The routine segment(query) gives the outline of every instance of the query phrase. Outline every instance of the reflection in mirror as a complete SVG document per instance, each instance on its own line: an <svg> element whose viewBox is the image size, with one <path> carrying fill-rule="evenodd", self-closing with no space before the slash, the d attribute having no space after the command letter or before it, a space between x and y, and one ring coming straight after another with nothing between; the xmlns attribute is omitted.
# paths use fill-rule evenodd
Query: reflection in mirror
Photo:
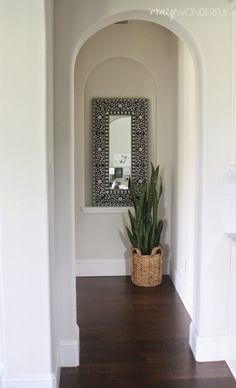
<svg viewBox="0 0 236 388"><path fill-rule="evenodd" d="M131 116L123 115L109 115L109 187L112 191L114 189L129 190L129 185L131 173Z"/></svg>

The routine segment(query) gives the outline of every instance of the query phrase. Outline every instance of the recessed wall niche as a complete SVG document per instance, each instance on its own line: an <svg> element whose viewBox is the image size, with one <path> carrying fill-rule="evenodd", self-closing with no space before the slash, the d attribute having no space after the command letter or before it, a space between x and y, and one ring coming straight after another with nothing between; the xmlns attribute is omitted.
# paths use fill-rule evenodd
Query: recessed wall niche
<svg viewBox="0 0 236 388"><path fill-rule="evenodd" d="M92 98L97 97L102 97L107 98L111 97L130 98L147 98L151 102L149 107L150 111L148 127L151 135L153 126L153 104L156 99L155 92L155 88L153 84L153 80L150 74L143 65L136 61L128 58L117 57L108 59L98 65L89 76L85 88L85 104L84 108L85 126L85 165L87 166L85 170L85 206L91 206L92 202L92 133ZM155 151L150 149L150 150L151 158ZM154 143L151 136L150 144Z"/></svg>
<svg viewBox="0 0 236 388"><path fill-rule="evenodd" d="M156 141L157 131L157 115L160 125L159 129L160 135L165 128L165 133L169 132L170 102L169 96L171 81L170 63L171 57L170 49L171 33L160 26L151 23L136 21L132 21L127 24L114 24L100 31L87 41L80 51L76 64L75 75L75 91L76 95L75 106L75 132L77 149L76 153L80 163L76 163L79 168L76 174L80 183L78 197L80 201L80 206L92 206L92 133L91 110L91 100L95 97L126 97L147 98L149 102L149 158L155 163L157 156L157 145ZM162 97L157 103L157 93ZM162 150L159 155L161 159Z"/></svg>
<svg viewBox="0 0 236 388"><path fill-rule="evenodd" d="M76 255L78 260L110 259L114 260L128 258L129 254L127 248L129 243L124 232L124 224L127 214L122 214L120 209L115 213L95 213L92 204L92 99L113 97L128 98L148 98L148 110L149 114L148 131L149 160L156 164L160 164L164 169L166 188L162 210L167 220L171 219L171 192L172 144L175 133L173 124L174 118L174 102L176 98L176 39L172 33L166 29L153 23L137 21L132 21L127 24L115 24L105 28L97 33L87 41L80 51L76 62L75 71L75 154L76 212ZM166 244L170 246L170 227L164 235ZM93 245L89 239L91 235L93 236Z"/></svg>

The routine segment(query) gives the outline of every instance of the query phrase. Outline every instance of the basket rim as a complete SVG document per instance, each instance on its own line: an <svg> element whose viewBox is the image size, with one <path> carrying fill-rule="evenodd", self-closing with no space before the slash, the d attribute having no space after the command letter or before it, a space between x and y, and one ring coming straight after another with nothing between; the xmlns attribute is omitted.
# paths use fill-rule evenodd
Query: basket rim
<svg viewBox="0 0 236 388"><path fill-rule="evenodd" d="M135 247L132 247L131 249L132 255L140 256L145 257L162 256L163 258L164 254L164 250L160 243L158 246L152 248L152 249L151 253L147 255L148 254L143 255L140 249ZM159 254L158 250L162 251Z"/></svg>

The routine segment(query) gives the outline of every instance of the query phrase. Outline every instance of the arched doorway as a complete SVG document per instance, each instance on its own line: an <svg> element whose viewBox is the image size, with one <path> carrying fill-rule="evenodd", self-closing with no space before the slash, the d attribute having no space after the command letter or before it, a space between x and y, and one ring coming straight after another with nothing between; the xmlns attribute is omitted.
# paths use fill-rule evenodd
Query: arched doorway
<svg viewBox="0 0 236 388"><path fill-rule="evenodd" d="M74 249L75 245L74 223L75 205L74 190L75 186L74 181L75 176L74 165L74 119L75 115L74 96L74 71L76 59L79 52L84 43L99 30L113 23L123 20L142 20L156 23L170 30L180 38L184 40L189 47L192 54L196 73L196 116L198 119L196 125L197 140L196 144L198 161L196 165L195 175L198 183L196 190L196 203L199 215L195 221L195 239L198 243L195 244L194 255L198 258L199 236L201 198L200 184L201 178L201 134L203 129L202 122L202 105L203 81L202 62L198 47L194 41L190 32L181 24L161 16L153 17L150 12L133 10L125 12L112 14L101 19L94 23L90 23L88 28L78 31L77 38L75 30L73 38L64 50L64 56L60 58L61 53L57 58L60 69L55 76L57 80L61 71L65 76L59 83L60 85L55 87L56 93L56 104L58 108L55 122L57 127L56 144L57 142L56 160L58 160L58 176L57 183L58 199L56 220L60 225L56 231L56 236L57 253L63 269L59 274L58 284L62 286L64 293L63 298L69 299L71 303L61 310L59 314L59 321L64 322L61 325L61 332L65 332L65 326L67 326L67 333L70 332L73 339L76 335L75 316L76 303L75 305L75 292L74 281L69 283L69 279L74 279L75 269L74 261L75 257L75 253ZM193 320L196 311L198 315L198 290L194 285ZM194 272L194 284L199 285L199 265ZM60 145L63 140L63 154L60 154ZM65 220L64 224L60 223L62 219ZM66 98L66 104L63 104ZM65 315L67 323L65 324ZM61 337L65 337L64 333Z"/></svg>
<svg viewBox="0 0 236 388"><path fill-rule="evenodd" d="M188 210L192 211L192 216L184 220L185 224L185 228L183 229L182 234L187 232L189 234L186 239L189 244L188 252L184 251L185 256L184 263L180 264L181 265L187 267L189 264L187 256L191 250L191 259L190 268L187 274L181 276L188 276L187 284L188 283L189 290L184 289L183 281L177 272L175 266L172 266L170 271L173 280L189 312L193 317L194 311L193 305L196 301L197 295L194 289L194 283L197 277L197 271L194 271L194 255L198 256L197 249L199 242L196 238L198 235L199 219L197 219L198 210L201 202L200 199L200 193L197 188L200 187L199 180L200 179L201 157L201 132L199 129L199 122L196 121L196 117L201 117L200 113L201 107L199 103L200 88L201 82L199 81L200 71L198 64L199 60L196 47L195 47L188 50L190 38L184 40L188 42L188 46L183 43L182 39L177 38L176 32L172 34L179 40L180 50L184 50L186 55L192 60L191 71L194 72L194 107L191 107L193 113L194 110L194 126L193 131L190 136L192 136L191 141L192 150L189 147L190 153L194 152L194 159L191 163L191 169L187 171L188 176L182 176L182 181L176 184L182 185L190 183L191 189L187 200L189 203L192 199L192 203L188 209L185 208L185 214ZM170 244L174 245L177 251L179 249L178 239L182 238L182 246L179 250L183 249L184 241L185 237L178 234L176 238L172 238ZM181 213L181 208L175 213L175 224L174 228L177 234L177 222L181 227L181 221L179 222L177 213ZM107 26L91 35L80 48L85 46L90 39L92 37L109 27ZM185 157L185 160L181 162L183 165L179 168L183 171L184 163L189 162ZM178 198L172 206L172 216L174 206L178 206ZM180 197L185 192L180 190L177 195ZM80 53L77 57L77 61L75 63L75 67L78 65ZM78 100L75 100L75 107L78 108ZM90 67L93 69L99 65L95 64ZM86 200L84 200L84 204L81 205L86 207ZM136 21L136 19L132 18L131 23ZM184 33L179 34L183 39ZM181 148L180 150L174 150L178 153L181 152ZM178 252L179 257L183 252ZM84 265L88 268L88 262ZM95 274L91 270L90 275ZM174 32L177 29L172 27ZM83 94L83 90L80 95L80 98ZM183 218L183 214L178 216ZM89 275L89 271L84 275ZM182 201L182 207L184 200L179 200ZM143 22L139 20L139 24ZM162 22L162 26L166 23ZM159 25L159 23L155 23L155 25ZM193 52L196 54L194 58ZM75 119L75 127L77 125ZM182 142L180 138L178 142ZM77 205L76 209L80 209ZM87 260L83 260L85 264ZM191 228L191 233L188 232ZM99 272L101 276L103 273ZM86 82L84 82L84 88ZM81 53L82 50L78 51ZM186 148L184 152L186 153ZM186 191L186 186L184 190ZM191 184L189 181L190 178ZM185 271L187 272L186 267ZM188 147L188 145L184 146ZM186 174L185 170L184 174ZM89 206L88 202L87 206ZM91 218L91 211L90 216Z"/></svg>

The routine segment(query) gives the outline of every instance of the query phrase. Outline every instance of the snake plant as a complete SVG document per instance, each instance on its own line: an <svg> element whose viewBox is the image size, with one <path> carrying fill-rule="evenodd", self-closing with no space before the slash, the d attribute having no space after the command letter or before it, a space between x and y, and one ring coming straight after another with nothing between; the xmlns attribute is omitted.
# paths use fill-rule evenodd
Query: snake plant
<svg viewBox="0 0 236 388"><path fill-rule="evenodd" d="M140 249L141 253L144 255L150 255L153 248L159 245L161 233L163 228L163 220L158 220L158 207L160 198L162 194L162 181L159 175L159 166L155 169L151 162L151 175L149 183L145 181L142 185L139 194L137 193L135 182L132 178L130 184L131 198L134 209L134 216L129 209L128 211L131 227L131 228L126 227L129 239L131 243L132 247Z"/></svg>

